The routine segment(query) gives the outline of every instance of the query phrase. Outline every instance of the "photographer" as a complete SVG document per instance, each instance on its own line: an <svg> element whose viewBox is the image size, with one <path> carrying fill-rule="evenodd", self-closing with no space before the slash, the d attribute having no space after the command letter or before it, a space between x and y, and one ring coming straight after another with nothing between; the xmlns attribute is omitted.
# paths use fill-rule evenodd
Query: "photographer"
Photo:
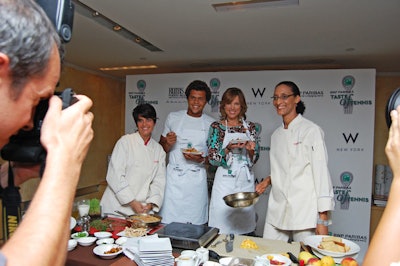
<svg viewBox="0 0 400 266"><path fill-rule="evenodd" d="M70 219L73 200L83 161L86 156L93 134L92 125L93 115L89 110L92 105L92 101L84 95L77 95L78 102L62 111L62 103L59 97L53 96L55 87L60 77L60 41L56 31L41 8L33 0L0 0L0 149L8 142L10 137L21 129L28 130L32 128L35 109L41 99L50 98L49 107L41 128L41 142L47 152L46 165L38 188L22 221L12 236L3 246L0 253L0 265L64 265L66 257L66 249L69 232L68 224ZM51 229L51 233L45 233L42 229Z"/></svg>

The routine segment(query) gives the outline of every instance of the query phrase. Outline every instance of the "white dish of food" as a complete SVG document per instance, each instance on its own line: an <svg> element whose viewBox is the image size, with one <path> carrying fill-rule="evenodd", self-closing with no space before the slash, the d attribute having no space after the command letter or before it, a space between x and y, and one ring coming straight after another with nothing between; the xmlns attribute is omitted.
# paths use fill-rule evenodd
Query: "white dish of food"
<svg viewBox="0 0 400 266"><path fill-rule="evenodd" d="M88 237L89 235L89 233L85 231L83 232L77 232L72 234L71 237L71 238L76 239L82 238L84 237Z"/></svg>
<svg viewBox="0 0 400 266"><path fill-rule="evenodd" d="M98 231L100 232L95 232L94 235L96 237L99 239L106 238L108 238L112 236L112 233L110 232L102 231Z"/></svg>
<svg viewBox="0 0 400 266"><path fill-rule="evenodd" d="M104 244L106 245L102 245L96 246L93 250L94 254L98 255L99 256L104 259L112 259L116 257L118 255L123 252L123 251L122 247L116 244Z"/></svg>
<svg viewBox="0 0 400 266"><path fill-rule="evenodd" d="M80 244L82 246L89 246L93 244L97 239L96 237L92 237L89 236L87 237L78 238L77 240L78 244Z"/></svg>
<svg viewBox="0 0 400 266"><path fill-rule="evenodd" d="M288 266L292 264L292 261L288 258L287 257L280 254L264 254L264 255L257 257L256 260L259 259L268 261L270 265L279 265Z"/></svg>
<svg viewBox="0 0 400 266"><path fill-rule="evenodd" d="M309 236L304 239L304 243L309 246L314 250L323 255L335 257L344 257L353 255L359 253L360 249L359 245L349 240L342 238L341 239L343 244L349 247L349 250L346 252L336 252L328 250L323 249L319 247L324 237L331 237L328 235L312 235L314 236Z"/></svg>
<svg viewBox="0 0 400 266"><path fill-rule="evenodd" d="M114 243L114 239L112 238L103 238L96 241L97 246L98 245L107 244L112 244Z"/></svg>
<svg viewBox="0 0 400 266"><path fill-rule="evenodd" d="M200 155L204 154L202 152L197 150L194 148L189 148L185 149L181 149L182 153L187 154L198 155Z"/></svg>

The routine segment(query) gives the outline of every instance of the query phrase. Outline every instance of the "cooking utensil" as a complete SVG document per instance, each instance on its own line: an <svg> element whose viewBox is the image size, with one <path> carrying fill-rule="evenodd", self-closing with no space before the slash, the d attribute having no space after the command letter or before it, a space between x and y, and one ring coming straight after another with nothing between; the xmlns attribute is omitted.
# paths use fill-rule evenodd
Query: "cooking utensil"
<svg viewBox="0 0 400 266"><path fill-rule="evenodd" d="M222 240L218 240L218 241L214 243L211 245L210 246L210 247L214 248L219 244L223 242Z"/></svg>
<svg viewBox="0 0 400 266"><path fill-rule="evenodd" d="M298 264L299 262L297 258L293 253L289 252L286 253L289 255L290 260L294 263Z"/></svg>
<svg viewBox="0 0 400 266"><path fill-rule="evenodd" d="M228 253L233 251L233 250L234 234L229 234L229 241L225 243L226 252L228 252Z"/></svg>
<svg viewBox="0 0 400 266"><path fill-rule="evenodd" d="M256 203L257 202L259 198L259 194L255 192L237 192L239 193L230 194L224 197L223 198L223 199L228 206L235 208L247 207L252 205Z"/></svg>

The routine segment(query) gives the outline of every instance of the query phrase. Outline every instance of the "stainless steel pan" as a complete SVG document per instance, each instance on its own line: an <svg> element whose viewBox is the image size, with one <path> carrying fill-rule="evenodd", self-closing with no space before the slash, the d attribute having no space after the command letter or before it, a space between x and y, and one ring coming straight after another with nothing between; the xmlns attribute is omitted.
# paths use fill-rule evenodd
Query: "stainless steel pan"
<svg viewBox="0 0 400 266"><path fill-rule="evenodd" d="M257 202L259 198L259 194L255 192L237 192L239 193L230 194L224 197L223 198L223 199L228 206L235 208L247 207L252 205L256 203Z"/></svg>

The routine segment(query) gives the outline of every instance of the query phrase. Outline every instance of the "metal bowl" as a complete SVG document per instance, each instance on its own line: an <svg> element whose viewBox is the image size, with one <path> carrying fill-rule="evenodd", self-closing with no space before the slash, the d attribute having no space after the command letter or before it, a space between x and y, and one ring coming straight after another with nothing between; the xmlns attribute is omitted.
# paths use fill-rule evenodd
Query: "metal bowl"
<svg viewBox="0 0 400 266"><path fill-rule="evenodd" d="M259 194L255 192L237 192L239 193L230 194L224 197L223 198L223 199L228 206L235 208L247 207L252 205L256 203L257 202L259 198Z"/></svg>
<svg viewBox="0 0 400 266"><path fill-rule="evenodd" d="M130 215L128 219L127 217L127 221L132 220L130 221L138 220L144 223L149 227L153 227L159 225L162 219L162 217L158 215L154 214L153 214L141 213L143 214L138 214Z"/></svg>

